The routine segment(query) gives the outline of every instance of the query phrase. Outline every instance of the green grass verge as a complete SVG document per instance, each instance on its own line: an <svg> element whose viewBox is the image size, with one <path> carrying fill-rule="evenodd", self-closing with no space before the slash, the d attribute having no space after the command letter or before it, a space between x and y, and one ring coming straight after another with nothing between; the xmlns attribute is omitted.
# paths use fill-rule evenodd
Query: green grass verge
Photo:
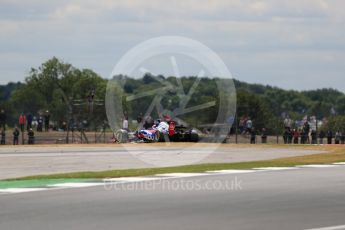
<svg viewBox="0 0 345 230"><path fill-rule="evenodd" d="M69 179L73 179L77 178L82 179L91 179L124 177L141 176L148 176L157 174L172 173L195 173L215 170L238 169L247 169L261 167L288 167L305 164L326 164L338 162L345 162L345 149L335 149L333 152L320 154L276 159L272 160L260 161L237 163L223 163L191 165L174 167L154 168L119 170L115 170L96 172L82 172L44 175L32 176L9 180L7 181L24 180L33 180L62 179L60 178Z"/></svg>
<svg viewBox="0 0 345 230"><path fill-rule="evenodd" d="M62 178L60 179L35 179L21 180L1 181L0 182L0 189L17 188L25 188L38 187L42 187L54 184L67 183L78 182L82 182L89 181L89 179L80 179Z"/></svg>

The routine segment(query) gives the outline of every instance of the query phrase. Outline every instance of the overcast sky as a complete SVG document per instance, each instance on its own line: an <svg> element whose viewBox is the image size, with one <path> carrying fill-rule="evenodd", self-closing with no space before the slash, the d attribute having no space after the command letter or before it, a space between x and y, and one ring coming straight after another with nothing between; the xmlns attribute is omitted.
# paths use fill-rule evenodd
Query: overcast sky
<svg viewBox="0 0 345 230"><path fill-rule="evenodd" d="M104 77L108 77L116 63L126 51L146 39L166 35L185 36L200 41L215 51L223 59L235 78L243 81L268 84L290 89L309 89L331 87L345 91L345 0L267 0L263 1L253 0L184 0L176 1L155 0L143 1L125 0L121 1L103 0L24 0L0 0L0 67L1 85L11 81L23 81L31 67L37 67L50 58L55 56L80 68L90 68Z"/></svg>

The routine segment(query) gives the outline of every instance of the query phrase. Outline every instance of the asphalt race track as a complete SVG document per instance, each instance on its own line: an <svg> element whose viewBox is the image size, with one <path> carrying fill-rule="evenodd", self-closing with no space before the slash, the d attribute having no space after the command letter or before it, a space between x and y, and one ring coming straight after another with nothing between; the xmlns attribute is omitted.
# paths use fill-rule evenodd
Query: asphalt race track
<svg viewBox="0 0 345 230"><path fill-rule="evenodd" d="M189 144L179 143L175 143L170 145L160 144L128 144L125 150L122 145L88 146L60 146L16 147L6 147L0 148L0 180L4 179L35 175L87 171L100 171L117 169L157 167L149 162L143 162L140 157L146 156L153 162L165 163L158 166L171 166L180 164L182 166L190 163L183 161L178 162L179 159L186 156L198 159L199 155L203 153L215 145L209 144L198 144L189 148ZM231 145L222 145L201 161L195 163L212 163L241 162L272 159L320 153L323 151L317 150L292 149L286 148L254 146L248 147Z"/></svg>
<svg viewBox="0 0 345 230"><path fill-rule="evenodd" d="M264 171L244 174L216 175L168 180L154 186L145 184L150 182L142 182L139 187L127 185L107 189L103 186L87 188L55 190L17 194L0 195L0 229L28 229L37 230L78 229L82 230L107 229L139 229L143 230L162 229L192 229L199 230L222 229L226 230L233 229L297 230L310 229L345 229L345 227L338 227L345 225L345 166L328 168L308 168L277 171ZM237 180L235 187L221 186Z"/></svg>

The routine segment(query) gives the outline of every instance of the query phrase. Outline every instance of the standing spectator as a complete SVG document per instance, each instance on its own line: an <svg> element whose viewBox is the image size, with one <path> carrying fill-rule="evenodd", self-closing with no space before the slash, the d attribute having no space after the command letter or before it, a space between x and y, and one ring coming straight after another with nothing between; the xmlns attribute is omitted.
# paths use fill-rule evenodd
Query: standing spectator
<svg viewBox="0 0 345 230"><path fill-rule="evenodd" d="M285 129L291 129L291 126L292 120L288 117L284 119L284 123Z"/></svg>
<svg viewBox="0 0 345 230"><path fill-rule="evenodd" d="M313 145L317 144L317 132L314 130L312 130L311 135L312 143Z"/></svg>
<svg viewBox="0 0 345 230"><path fill-rule="evenodd" d="M15 130L13 132L13 145L18 145L20 132L19 131L17 127L15 127Z"/></svg>
<svg viewBox="0 0 345 230"><path fill-rule="evenodd" d="M123 127L122 128L127 131L129 131L128 127L129 129L128 120L128 116L125 116L123 122Z"/></svg>
<svg viewBox="0 0 345 230"><path fill-rule="evenodd" d="M48 110L47 110L44 116L45 127L45 131L48 132L49 131L50 119L50 114Z"/></svg>
<svg viewBox="0 0 345 230"><path fill-rule="evenodd" d="M29 145L33 145L34 143L34 133L32 128L30 128L30 130L28 132L28 143Z"/></svg>
<svg viewBox="0 0 345 230"><path fill-rule="evenodd" d="M340 131L338 130L335 135L335 144L340 144L341 136L342 135Z"/></svg>
<svg viewBox="0 0 345 230"><path fill-rule="evenodd" d="M287 144L288 143L288 139L289 133L288 128L286 128L283 135L284 144Z"/></svg>
<svg viewBox="0 0 345 230"><path fill-rule="evenodd" d="M292 144L293 136L292 130L289 128L288 131L288 144Z"/></svg>
<svg viewBox="0 0 345 230"><path fill-rule="evenodd" d="M141 112L137 117L138 129L139 130L143 129L142 128L143 116Z"/></svg>
<svg viewBox="0 0 345 230"><path fill-rule="evenodd" d="M245 119L243 118L241 118L239 122L239 130L242 135L244 131Z"/></svg>
<svg viewBox="0 0 345 230"><path fill-rule="evenodd" d="M305 142L309 144L310 144L309 134L310 132L310 125L308 121L306 121L303 128L303 133L305 137Z"/></svg>
<svg viewBox="0 0 345 230"><path fill-rule="evenodd" d="M250 131L251 136L250 141L251 144L256 144L256 134L257 136L255 128L251 128L251 133Z"/></svg>
<svg viewBox="0 0 345 230"><path fill-rule="evenodd" d="M306 132L305 128L303 128L301 134L301 144L306 144L307 142L308 137L308 133Z"/></svg>
<svg viewBox="0 0 345 230"><path fill-rule="evenodd" d="M6 143L6 133L4 129L5 128L2 128L1 133L1 145L5 145Z"/></svg>
<svg viewBox="0 0 345 230"><path fill-rule="evenodd" d="M294 140L293 139L294 144L299 144L300 132L298 129L295 129L293 132L293 138Z"/></svg>
<svg viewBox="0 0 345 230"><path fill-rule="evenodd" d="M25 127L26 123L26 117L24 113L21 113L20 117L19 118L19 124L21 132L24 132Z"/></svg>
<svg viewBox="0 0 345 230"><path fill-rule="evenodd" d="M305 139L305 135L303 129L302 129L300 133L300 144L305 144L306 143Z"/></svg>
<svg viewBox="0 0 345 230"><path fill-rule="evenodd" d="M42 132L43 130L43 119L42 115L39 115L39 117L37 123L38 123L37 126L37 132Z"/></svg>
<svg viewBox="0 0 345 230"><path fill-rule="evenodd" d="M27 131L28 131L32 128L33 116L30 112L27 116Z"/></svg>
<svg viewBox="0 0 345 230"><path fill-rule="evenodd" d="M265 127L264 129L263 127L261 137L263 145L264 144L268 143L267 142L267 133Z"/></svg>
<svg viewBox="0 0 345 230"><path fill-rule="evenodd" d="M251 134L252 132L253 127L253 123L251 119L249 117L246 123L247 133Z"/></svg>
<svg viewBox="0 0 345 230"><path fill-rule="evenodd" d="M319 141L321 145L323 144L324 140L324 139L326 136L325 132L322 130L321 130L319 134Z"/></svg>
<svg viewBox="0 0 345 230"><path fill-rule="evenodd" d="M37 117L35 116L33 116L32 127L33 129L35 126L36 130L38 125Z"/></svg>
<svg viewBox="0 0 345 230"><path fill-rule="evenodd" d="M0 128L4 128L2 129L6 130L6 121L7 117L5 111L2 109L0 113Z"/></svg>
<svg viewBox="0 0 345 230"><path fill-rule="evenodd" d="M330 129L327 134L327 140L328 144L332 144L333 140L333 133Z"/></svg>

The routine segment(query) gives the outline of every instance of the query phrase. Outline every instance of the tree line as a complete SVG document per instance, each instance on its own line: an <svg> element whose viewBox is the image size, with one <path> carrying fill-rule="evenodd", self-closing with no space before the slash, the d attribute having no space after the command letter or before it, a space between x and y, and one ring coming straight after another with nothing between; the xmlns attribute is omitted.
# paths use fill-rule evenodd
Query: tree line
<svg viewBox="0 0 345 230"><path fill-rule="evenodd" d="M10 83L0 86L0 108L6 111L8 125L13 127L18 121L18 117L22 112L37 115L48 110L51 115L51 119L59 127L71 120L77 121L86 120L95 126L106 120L106 114L104 102L108 80L89 69L79 69L54 57L37 68L32 68L24 82ZM266 128L270 134L282 133L284 127L283 123L284 117L289 117L293 120L300 120L307 116L316 116L319 120L327 118L327 124L324 129L340 129L345 131L345 93L332 89L321 89L305 91L287 90L267 85L255 84L250 84L236 80L234 80L237 92L237 120L244 116L250 117L254 122L254 126L258 129ZM215 101L216 105L201 111L191 112L181 116L192 125L196 125L214 122L217 116L219 105L219 99L216 80L206 77L201 79L198 86L187 105L192 106ZM154 76L146 74L141 78L132 78L125 75L124 94L130 95L152 90L162 86L158 78L176 85L177 79L171 76ZM124 102L125 113L129 116L129 120L135 120L140 113L144 113L155 95L151 95L136 101ZM176 93L168 90L162 99L162 106L171 111L179 105L180 99ZM180 79L186 93L191 88L196 80L196 76L187 76ZM92 93L92 101L89 100ZM92 109L89 108L92 102Z"/></svg>

